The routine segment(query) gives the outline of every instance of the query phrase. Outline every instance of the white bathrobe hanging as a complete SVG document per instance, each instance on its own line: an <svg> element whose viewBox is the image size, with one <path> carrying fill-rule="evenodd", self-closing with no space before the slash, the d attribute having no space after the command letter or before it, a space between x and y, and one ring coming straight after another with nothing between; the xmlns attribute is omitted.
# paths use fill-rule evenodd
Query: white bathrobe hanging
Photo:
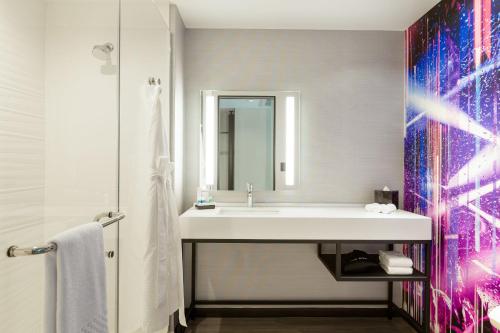
<svg viewBox="0 0 500 333"><path fill-rule="evenodd" d="M143 327L144 333L152 333L166 328L169 323L169 316L179 309L179 322L185 326L183 280L182 249L177 209L172 184L173 163L170 162L166 125L162 116L161 97L161 86L154 87L148 150L150 172L149 203L147 225L147 236L148 242L145 256L146 290L146 309Z"/></svg>

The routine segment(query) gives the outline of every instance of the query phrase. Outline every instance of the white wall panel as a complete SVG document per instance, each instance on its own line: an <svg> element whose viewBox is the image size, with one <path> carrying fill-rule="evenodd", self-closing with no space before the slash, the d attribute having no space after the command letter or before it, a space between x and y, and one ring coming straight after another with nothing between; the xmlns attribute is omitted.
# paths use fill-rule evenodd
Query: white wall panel
<svg viewBox="0 0 500 333"><path fill-rule="evenodd" d="M16 244L36 244L44 240L43 215L44 193L44 70L44 35L45 11L43 2L36 0L15 1L0 0L0 75L0 246L2 254L0 258L0 332L18 333L39 332L42 319L41 307L43 303L43 257L18 260L9 259L3 254L8 246Z"/></svg>

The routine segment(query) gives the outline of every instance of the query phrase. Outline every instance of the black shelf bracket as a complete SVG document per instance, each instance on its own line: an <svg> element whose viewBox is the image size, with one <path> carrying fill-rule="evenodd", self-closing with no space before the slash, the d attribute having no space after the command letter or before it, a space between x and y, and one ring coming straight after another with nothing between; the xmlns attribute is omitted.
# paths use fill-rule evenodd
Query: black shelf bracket
<svg viewBox="0 0 500 333"><path fill-rule="evenodd" d="M419 332L428 333L430 328L430 260L431 240L407 240L403 241L387 240L362 241L350 240L268 240L252 239L236 240L214 239L183 239L183 245L191 244L191 302L186 312L186 317L189 322L197 318L197 305L250 305L287 305L294 306L319 304L344 305L352 305L356 303L363 305L386 305L387 318L391 319L393 315L399 315ZM388 282L387 300L359 300L355 301L345 300L318 301L310 300L285 301L277 300L260 300L256 301L240 300L221 301L205 300L196 299L197 261L197 243L245 243L260 244L265 243L302 244L313 243L317 244L317 256L337 281L371 281ZM361 274L342 274L342 244L371 244L369 243L386 244L389 250L393 249L393 244L397 243L416 244L421 244L425 246L426 257L424 273L417 270L411 275L389 275L381 269L373 272ZM394 281L407 281L422 282L424 286L424 315L421 323L417 321L402 309L393 303L392 286ZM263 311L267 310L266 316L276 316L288 308L281 308L280 312L272 311L280 308L264 308L260 309L250 308L240 308L239 316L243 310L248 310L252 316L263 316ZM342 310L342 308L333 308L328 311L309 313L311 315L331 316L341 314L346 316L346 313L332 310ZM336 254L329 254L323 253L323 244L335 244ZM184 333L184 328L179 325L177 319L176 333ZM230 311L219 311L220 316L231 315ZM385 311L383 307L377 310ZM187 254L183 251L184 259ZM319 310L308 308L304 308L310 310ZM362 314L366 316L367 312Z"/></svg>

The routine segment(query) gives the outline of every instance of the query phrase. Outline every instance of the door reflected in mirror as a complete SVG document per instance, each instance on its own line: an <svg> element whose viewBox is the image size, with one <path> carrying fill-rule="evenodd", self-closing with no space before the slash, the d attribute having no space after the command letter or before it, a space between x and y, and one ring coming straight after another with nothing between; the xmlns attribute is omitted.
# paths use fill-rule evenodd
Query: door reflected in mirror
<svg viewBox="0 0 500 333"><path fill-rule="evenodd" d="M218 125L217 190L246 191L246 183L252 183L255 190L266 191L275 191L275 185L274 169L275 153L275 96L218 96Z"/></svg>

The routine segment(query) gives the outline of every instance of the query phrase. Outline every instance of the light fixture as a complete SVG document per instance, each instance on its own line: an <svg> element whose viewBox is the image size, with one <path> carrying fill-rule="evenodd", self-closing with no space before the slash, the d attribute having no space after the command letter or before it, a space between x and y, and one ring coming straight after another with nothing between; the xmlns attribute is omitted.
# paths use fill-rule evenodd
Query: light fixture
<svg viewBox="0 0 500 333"><path fill-rule="evenodd" d="M285 183L286 186L293 186L295 183L295 116L295 96L287 96L286 99L286 139L285 146L286 144L285 153L286 166Z"/></svg>
<svg viewBox="0 0 500 333"><path fill-rule="evenodd" d="M206 111L205 116L205 126L204 130L205 142L205 183L209 186L213 186L215 181L215 162L214 158L215 154L215 96L207 95L205 98L205 107Z"/></svg>

